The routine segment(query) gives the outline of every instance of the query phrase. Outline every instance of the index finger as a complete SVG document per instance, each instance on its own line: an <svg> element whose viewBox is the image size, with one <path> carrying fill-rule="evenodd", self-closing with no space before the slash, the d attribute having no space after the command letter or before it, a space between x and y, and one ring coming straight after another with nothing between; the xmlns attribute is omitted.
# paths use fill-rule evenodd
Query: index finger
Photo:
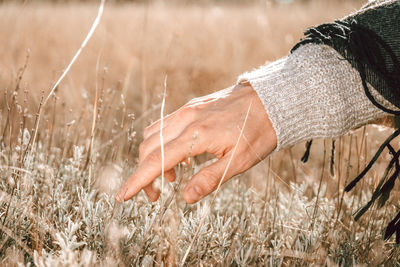
<svg viewBox="0 0 400 267"><path fill-rule="evenodd" d="M121 188L117 195L117 199L121 201L126 201L134 196L142 189L152 182L156 178L161 175L162 170L161 161L162 163L161 153L161 149L157 149L148 155L146 158L134 173L130 176L125 184ZM186 130L184 134L165 145L164 150L164 172L168 171L187 158L189 155L194 156L205 152L204 146L196 142L195 146L192 145L193 140L187 130Z"/></svg>

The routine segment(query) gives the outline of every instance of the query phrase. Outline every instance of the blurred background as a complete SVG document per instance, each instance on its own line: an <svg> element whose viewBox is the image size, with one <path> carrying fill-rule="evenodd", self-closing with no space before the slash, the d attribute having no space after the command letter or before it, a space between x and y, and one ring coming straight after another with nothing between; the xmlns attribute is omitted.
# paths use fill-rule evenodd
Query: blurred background
<svg viewBox="0 0 400 267"><path fill-rule="evenodd" d="M301 39L306 28L339 19L359 9L367 0L171 0L137 1L107 0L99 26L79 57L42 110L40 124L36 124L43 101L86 37L98 12L100 0L0 0L0 179L0 266L33 265L33 259L48 257L51 261L43 266L75 266L66 262L98 259L102 266L132 265L136 260L159 264L166 257L167 267L179 261L191 240L208 203L204 201L199 205L184 205L180 193L172 196L175 201L150 204L142 195L121 205L114 205L114 194L123 180L137 167L139 145L143 128L160 117L160 108L165 89L166 113L171 112L191 99L233 85L240 74L288 55L292 47ZM228 265L233 265L229 259L234 257L239 266L260 265L293 266L352 266L358 263L370 266L393 266L398 263L399 250L392 240L386 243L382 241L383 228L395 215L400 197L397 189L384 208L364 215L356 224L353 219L354 212L368 202L391 157L386 151L361 183L349 194L344 194L343 187L363 169L392 130L367 126L334 140L314 140L309 161L305 164L300 161L306 147L302 144L274 153L254 168L224 186L212 208L213 217L207 218L193 249L192 261L205 260L204 266L215 265L226 257ZM179 177L186 181L205 161L205 157L195 157L190 166L177 168ZM397 150L399 143L394 141L393 146Z"/></svg>
<svg viewBox="0 0 400 267"><path fill-rule="evenodd" d="M186 102L190 98L232 85L239 74L285 55L302 36L303 31L308 27L340 18L360 8L365 1L315 0L274 1L270 0L231 0L227 1L217 0L193 1L184 0L162 1L136 1L108 0L106 6L104 16L92 39L62 84L58 93L62 101L73 110L80 110L79 106L92 102L95 83L102 79L106 87L122 90L129 108L138 115L148 110L152 104L158 103L165 76L168 75L168 95L167 104L170 111ZM58 0L46 1L37 0L9 1L3 0L0 6L0 35L2 39L0 46L0 90L11 88L19 69L23 66L28 56L27 67L20 84L30 91L33 104L38 105L42 89L46 92L66 66L86 35L97 13L99 1Z"/></svg>
<svg viewBox="0 0 400 267"><path fill-rule="evenodd" d="M71 140L71 145L85 142L91 131L93 107L96 97L103 101L101 123L97 124L99 141L103 143L126 131L136 134L136 143L127 146L121 141L121 149L126 149L131 157L135 158L137 150L133 149L141 139L142 128L160 117L160 105L164 89L164 81L167 76L166 113L171 112L192 98L206 94L233 85L240 74L286 55L302 36L307 27L335 20L359 9L366 1L319 0L269 1L222 1L218 0L196 1L179 0L169 1L116 1L106 1L103 18L92 38L56 92L56 96L46 107L40 128L54 133L53 142L65 143L65 128L73 122L70 131L78 135ZM18 136L21 119L28 130L34 125L35 115L43 97L47 96L50 89L66 67L86 36L97 14L100 1L14 1L0 1L0 86L1 126L9 131L11 136ZM288 179L296 178L291 165L285 163L289 156L299 159L304 150L302 145L291 154L287 154L276 163ZM8 108L13 102L22 112L9 118ZM316 149L316 166L322 165L321 149ZM11 128L4 127L9 121L14 124ZM310 166L310 172L319 170ZM122 156L121 152L110 153Z"/></svg>

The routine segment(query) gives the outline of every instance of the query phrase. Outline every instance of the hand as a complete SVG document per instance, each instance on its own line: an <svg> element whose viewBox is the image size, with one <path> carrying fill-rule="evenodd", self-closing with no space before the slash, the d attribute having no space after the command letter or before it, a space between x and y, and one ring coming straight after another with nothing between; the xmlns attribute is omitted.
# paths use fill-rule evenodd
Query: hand
<svg viewBox="0 0 400 267"><path fill-rule="evenodd" d="M275 149L277 142L276 135L262 103L254 89L248 83L239 85L205 96L193 99L176 111L164 118L163 123L164 161L164 174L166 179L172 182L176 177L174 170L175 166L189 157L205 153L213 154L218 160L195 174L187 184L184 190L184 198L187 203L195 203L216 189L232 155L235 145L239 141L238 146L223 182L253 166ZM160 142L160 120L145 129L144 134L144 139L139 148L139 164L136 170L121 188L116 198L120 201L130 199L143 189L151 201L156 201L159 197L161 191L153 188L153 182L162 172L162 162ZM241 128L249 111L248 116L242 136L239 140Z"/></svg>

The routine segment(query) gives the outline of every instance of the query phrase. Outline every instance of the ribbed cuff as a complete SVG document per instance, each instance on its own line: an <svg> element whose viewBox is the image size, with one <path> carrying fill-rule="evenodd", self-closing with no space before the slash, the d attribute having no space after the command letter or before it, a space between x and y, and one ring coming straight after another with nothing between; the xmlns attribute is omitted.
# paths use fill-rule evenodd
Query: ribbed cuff
<svg viewBox="0 0 400 267"><path fill-rule="evenodd" d="M357 128L383 116L384 112L375 107L365 95L359 73L331 47L325 45L307 44L299 48L287 57L281 59L240 76L237 82L249 81L262 101L277 135L278 144L276 150L279 150L297 143L315 138L329 138L343 135L352 129ZM372 88L372 93L379 102L386 106L392 106Z"/></svg>

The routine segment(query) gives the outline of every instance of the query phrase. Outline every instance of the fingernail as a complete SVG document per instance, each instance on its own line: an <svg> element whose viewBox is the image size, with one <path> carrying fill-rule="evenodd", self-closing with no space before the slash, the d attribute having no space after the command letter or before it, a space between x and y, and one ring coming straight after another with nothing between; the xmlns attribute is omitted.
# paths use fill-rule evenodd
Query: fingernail
<svg viewBox="0 0 400 267"><path fill-rule="evenodd" d="M202 195L199 187L197 186L193 186L191 187L190 187L188 191L190 198L194 200L194 201L198 201L201 197Z"/></svg>
<svg viewBox="0 0 400 267"><path fill-rule="evenodd" d="M127 190L125 189L120 189L120 190L115 197L116 200L121 203L124 201L124 198Z"/></svg>
<svg viewBox="0 0 400 267"><path fill-rule="evenodd" d="M115 194L115 200L120 203L122 203L122 201L118 193L116 196Z"/></svg>

